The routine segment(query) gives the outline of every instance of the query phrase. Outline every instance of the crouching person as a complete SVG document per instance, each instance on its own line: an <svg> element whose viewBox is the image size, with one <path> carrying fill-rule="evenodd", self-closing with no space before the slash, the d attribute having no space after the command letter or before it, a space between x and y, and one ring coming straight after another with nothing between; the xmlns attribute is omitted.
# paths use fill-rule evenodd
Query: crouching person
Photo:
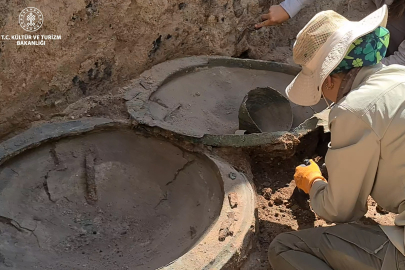
<svg viewBox="0 0 405 270"><path fill-rule="evenodd" d="M385 66L380 63L386 53L389 40L389 32L386 27L388 13L385 5L359 22L352 22L333 11L326 11L318 14L299 32L293 51L294 61L302 67L302 71L287 88L286 92L290 100L299 105L310 106L318 103L322 97L334 103L329 116L329 125L331 132L331 143L325 160L329 176L327 181L322 175L318 166L312 160L310 165L305 167L297 167L294 178L298 187L310 195L310 204L315 213L330 222L345 223L331 227L317 228L280 234L272 242L269 249L269 262L275 270L302 269L405 269L404 227L405 223L405 67L397 65ZM347 223L360 219L367 211L367 199L370 194L381 207L398 214L395 220L395 226L364 226Z"/></svg>

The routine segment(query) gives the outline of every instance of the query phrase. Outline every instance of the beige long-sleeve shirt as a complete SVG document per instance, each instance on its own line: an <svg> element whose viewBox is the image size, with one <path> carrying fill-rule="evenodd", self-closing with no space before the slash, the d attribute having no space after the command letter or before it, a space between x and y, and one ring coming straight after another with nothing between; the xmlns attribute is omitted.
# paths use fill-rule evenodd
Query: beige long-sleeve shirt
<svg viewBox="0 0 405 270"><path fill-rule="evenodd" d="M380 206L391 212L398 213L395 222L396 226L381 226L393 244L404 254L405 198L405 67L398 65L386 66L379 64L372 67L365 67L360 70L353 83L351 92L341 100L331 109L329 117L329 126L331 133L331 143L325 159L329 177L328 182L316 181L310 190L311 206L318 215L331 222L348 222L357 220L367 212L367 199L370 194Z"/></svg>

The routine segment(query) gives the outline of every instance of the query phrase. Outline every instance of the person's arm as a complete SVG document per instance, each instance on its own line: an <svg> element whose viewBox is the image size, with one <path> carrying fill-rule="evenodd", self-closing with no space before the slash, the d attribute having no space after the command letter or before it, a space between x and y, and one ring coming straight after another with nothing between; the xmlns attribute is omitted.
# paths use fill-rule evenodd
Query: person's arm
<svg viewBox="0 0 405 270"><path fill-rule="evenodd" d="M262 22L255 25L255 29L259 29L265 26L271 26L280 24L286 21L290 18L294 16L306 5L313 3L314 0L286 0L279 5L272 5L270 8L268 13L261 16Z"/></svg>
<svg viewBox="0 0 405 270"><path fill-rule="evenodd" d="M385 65L390 65L394 64L405 65L405 39L400 45L398 48L398 51L394 52L394 54L381 60L381 62Z"/></svg>
<svg viewBox="0 0 405 270"><path fill-rule="evenodd" d="M315 1L313 0L286 0L281 3L280 4L281 7L288 13L290 18L294 17L304 6L311 4Z"/></svg>
<svg viewBox="0 0 405 270"><path fill-rule="evenodd" d="M321 181L314 182L310 191L310 202L314 212L326 220L332 222L347 222L354 221L362 217L367 211L367 199L372 189L378 165L380 152L380 140L373 130L359 118L347 109L338 107L333 109L330 116L331 122L331 145L326 156L325 160L328 171L328 183Z"/></svg>

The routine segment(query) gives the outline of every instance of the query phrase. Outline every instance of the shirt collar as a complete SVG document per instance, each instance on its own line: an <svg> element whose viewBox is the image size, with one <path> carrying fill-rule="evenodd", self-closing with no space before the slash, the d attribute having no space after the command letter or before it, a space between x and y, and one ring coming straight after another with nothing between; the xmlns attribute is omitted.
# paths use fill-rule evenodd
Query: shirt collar
<svg viewBox="0 0 405 270"><path fill-rule="evenodd" d="M371 76L383 68L383 64L380 63L375 65L361 68L353 82L351 89L353 89L357 88L363 83Z"/></svg>
<svg viewBox="0 0 405 270"><path fill-rule="evenodd" d="M347 73L342 81L341 85L338 91L337 99L337 103L338 102L352 90L353 83L357 76L357 75L361 69L362 68L355 68L353 69L352 69Z"/></svg>

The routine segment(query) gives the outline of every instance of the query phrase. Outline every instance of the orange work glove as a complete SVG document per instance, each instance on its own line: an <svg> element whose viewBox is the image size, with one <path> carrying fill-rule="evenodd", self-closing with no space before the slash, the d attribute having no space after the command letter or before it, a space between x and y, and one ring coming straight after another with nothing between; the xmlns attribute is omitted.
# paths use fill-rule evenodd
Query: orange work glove
<svg viewBox="0 0 405 270"><path fill-rule="evenodd" d="M297 187L302 190L306 193L308 194L309 193L311 188L314 181L318 179L327 182L325 178L323 177L319 167L313 160L310 160L310 165L306 166L300 166L296 167L296 169L294 177L295 182Z"/></svg>

